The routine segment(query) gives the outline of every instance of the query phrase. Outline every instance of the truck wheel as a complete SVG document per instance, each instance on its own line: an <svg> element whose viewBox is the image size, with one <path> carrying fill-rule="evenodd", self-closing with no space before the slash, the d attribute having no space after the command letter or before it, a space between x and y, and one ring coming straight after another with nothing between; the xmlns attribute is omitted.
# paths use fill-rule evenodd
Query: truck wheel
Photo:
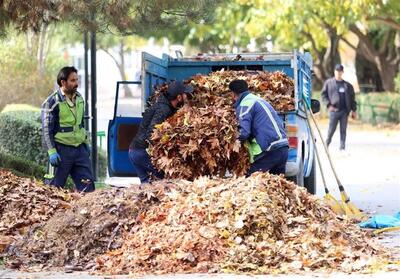
<svg viewBox="0 0 400 279"><path fill-rule="evenodd" d="M304 178L304 183L306 188L308 192L315 195L316 193L316 167L315 156L314 158L310 174L309 176Z"/></svg>
<svg viewBox="0 0 400 279"><path fill-rule="evenodd" d="M304 164L303 159L301 159L299 168L299 172L297 174L295 178L295 181L294 182L299 186L304 186Z"/></svg>
<svg viewBox="0 0 400 279"><path fill-rule="evenodd" d="M299 186L304 186L304 166L303 159L301 159L298 172L296 176L294 176L288 177L288 180L292 181Z"/></svg>

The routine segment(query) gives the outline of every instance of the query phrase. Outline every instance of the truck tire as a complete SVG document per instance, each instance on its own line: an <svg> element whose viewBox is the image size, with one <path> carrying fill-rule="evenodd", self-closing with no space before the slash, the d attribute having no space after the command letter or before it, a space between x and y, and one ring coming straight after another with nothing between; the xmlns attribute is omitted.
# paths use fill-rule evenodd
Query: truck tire
<svg viewBox="0 0 400 279"><path fill-rule="evenodd" d="M316 168L315 155L314 158L310 174L309 176L304 178L304 184L308 192L314 195L316 194Z"/></svg>
<svg viewBox="0 0 400 279"><path fill-rule="evenodd" d="M304 186L304 164L303 159L301 159L298 172L296 176L293 176L287 178L291 181L292 181L299 186Z"/></svg>
<svg viewBox="0 0 400 279"><path fill-rule="evenodd" d="M297 174L295 178L295 183L299 186L304 186L304 163L303 159L301 159L299 168L299 172Z"/></svg>

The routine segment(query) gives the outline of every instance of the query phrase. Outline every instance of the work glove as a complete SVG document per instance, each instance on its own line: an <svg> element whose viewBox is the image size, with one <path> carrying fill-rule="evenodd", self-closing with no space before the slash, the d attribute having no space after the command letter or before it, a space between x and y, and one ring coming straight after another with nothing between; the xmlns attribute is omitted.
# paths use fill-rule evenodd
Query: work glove
<svg viewBox="0 0 400 279"><path fill-rule="evenodd" d="M50 164L55 167L58 167L61 161L61 159L58 153L56 152L51 154L50 153L49 158Z"/></svg>

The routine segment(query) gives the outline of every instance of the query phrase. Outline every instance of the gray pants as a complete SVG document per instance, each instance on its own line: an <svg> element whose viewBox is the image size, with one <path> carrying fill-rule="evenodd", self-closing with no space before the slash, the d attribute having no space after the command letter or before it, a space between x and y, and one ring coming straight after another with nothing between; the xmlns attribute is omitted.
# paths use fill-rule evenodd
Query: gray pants
<svg viewBox="0 0 400 279"><path fill-rule="evenodd" d="M329 123L328 133L326 143L328 145L330 144L333 136L336 130L338 122L340 122L340 149L345 149L346 134L348 121L348 113L345 111L338 111L336 112L330 112L329 115L330 120Z"/></svg>

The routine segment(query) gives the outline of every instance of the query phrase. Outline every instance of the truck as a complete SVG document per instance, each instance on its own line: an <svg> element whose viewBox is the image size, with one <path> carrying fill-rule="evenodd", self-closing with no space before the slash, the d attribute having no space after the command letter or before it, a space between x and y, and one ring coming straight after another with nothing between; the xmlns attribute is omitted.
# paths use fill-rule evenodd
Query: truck
<svg viewBox="0 0 400 279"><path fill-rule="evenodd" d="M213 71L230 70L265 71L271 72L281 71L293 79L295 86L295 108L291 111L279 113L284 122L289 144L289 151L285 176L300 186L305 186L310 193L316 194L316 178L315 141L311 135L306 112L308 105L314 113L319 111L319 101L312 99L312 59L310 53L303 53L295 50L287 53L256 53L220 54L185 57L179 53L174 57L164 54L159 58L145 52L142 53L142 66L140 80L134 81L117 81L113 119L109 120L107 140L108 169L110 177L117 176L136 176L135 170L129 160L128 153L130 143L138 130L146 104L156 87L173 80L184 80L196 74L208 74ZM123 92L129 86L139 88L133 98L125 98Z"/></svg>

